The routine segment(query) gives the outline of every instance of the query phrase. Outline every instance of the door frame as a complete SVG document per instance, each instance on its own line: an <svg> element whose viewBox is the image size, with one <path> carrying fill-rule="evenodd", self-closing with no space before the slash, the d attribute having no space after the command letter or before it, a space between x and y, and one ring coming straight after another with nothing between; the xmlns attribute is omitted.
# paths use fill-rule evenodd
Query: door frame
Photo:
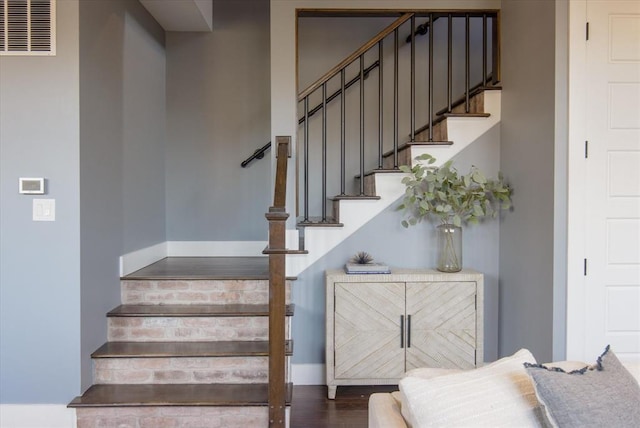
<svg viewBox="0 0 640 428"><path fill-rule="evenodd" d="M568 111L567 214L567 284L566 307L566 360L586 360L590 358L585 355L585 339L586 330L584 321L587 317L584 266L586 243L585 237L587 228L585 212L587 191L585 178L586 174L585 149L587 116L586 99L587 82L586 63L586 46L587 0L573 0L569 2L569 54L568 91L569 107Z"/></svg>

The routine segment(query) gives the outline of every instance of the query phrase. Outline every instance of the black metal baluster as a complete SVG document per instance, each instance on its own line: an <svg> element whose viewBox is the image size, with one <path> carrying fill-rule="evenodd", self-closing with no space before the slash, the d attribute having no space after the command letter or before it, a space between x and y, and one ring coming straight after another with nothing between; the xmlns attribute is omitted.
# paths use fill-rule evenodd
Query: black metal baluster
<svg viewBox="0 0 640 428"><path fill-rule="evenodd" d="M415 95L415 14L411 18L411 40L410 63L410 141L413 142L415 141L415 102L416 104ZM431 29L432 30L432 21L430 21ZM433 31L428 31L431 36Z"/></svg>
<svg viewBox="0 0 640 428"><path fill-rule="evenodd" d="M447 110L450 114L452 110L452 99L453 95L452 80L452 49L453 41L452 42L453 35L452 28L453 20L452 13L448 13L448 50L447 57L448 65L447 88L447 98L448 102L447 106Z"/></svg>
<svg viewBox="0 0 640 428"><path fill-rule="evenodd" d="M394 145L393 149L394 169L398 169L398 149L399 127L399 113L398 109L399 87L399 69L398 58L399 46L398 29L394 29L394 34L394 117L393 121L394 127Z"/></svg>
<svg viewBox="0 0 640 428"><path fill-rule="evenodd" d="M309 127L308 123L309 113L308 105L309 101L308 95L304 100L304 115L305 119L304 124L304 189L304 217L303 221L308 223L309 219Z"/></svg>
<svg viewBox="0 0 640 428"><path fill-rule="evenodd" d="M364 195L364 173L365 163L364 156L365 134L365 124L364 117L365 119L364 88L364 55L361 55L360 58L360 195Z"/></svg>
<svg viewBox="0 0 640 428"><path fill-rule="evenodd" d="M342 69L341 72L341 191L340 195L345 195L346 187L346 111L345 106L346 102L345 83L345 69Z"/></svg>
<svg viewBox="0 0 640 428"><path fill-rule="evenodd" d="M493 17L492 24L492 85L496 85L500 79L500 59L501 51L500 53L499 34L499 18L497 15Z"/></svg>
<svg viewBox="0 0 640 428"><path fill-rule="evenodd" d="M326 212L327 200L326 201L327 193L327 120L327 109L326 82L322 86L322 106L323 104L322 113L322 222L326 222L327 220Z"/></svg>
<svg viewBox="0 0 640 428"><path fill-rule="evenodd" d="M482 83L481 87L485 88L487 81L487 24L487 15L483 13L483 36L482 43L483 41L482 62Z"/></svg>
<svg viewBox="0 0 640 428"><path fill-rule="evenodd" d="M384 87L383 80L383 39L378 44L379 70L379 77L378 88L379 92L378 109L379 114L378 133L378 169L383 169L383 120L384 116L383 111L384 102L383 91Z"/></svg>
<svg viewBox="0 0 640 428"><path fill-rule="evenodd" d="M428 124L429 126L428 141L433 141L433 114L434 110L433 105L433 82L434 78L433 73L433 41L434 37L433 24L429 33L429 44L428 48L429 50L428 85L429 89L428 102ZM433 22L433 14L429 13L429 18L431 25Z"/></svg>
<svg viewBox="0 0 640 428"><path fill-rule="evenodd" d="M465 112L468 113L470 112L470 93L469 95L470 87L470 18L468 12L465 15Z"/></svg>

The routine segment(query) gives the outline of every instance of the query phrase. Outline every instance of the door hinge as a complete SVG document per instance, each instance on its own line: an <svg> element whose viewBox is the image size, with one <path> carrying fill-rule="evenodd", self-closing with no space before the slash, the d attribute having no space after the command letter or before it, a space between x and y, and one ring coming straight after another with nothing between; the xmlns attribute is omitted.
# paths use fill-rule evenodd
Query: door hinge
<svg viewBox="0 0 640 428"><path fill-rule="evenodd" d="M585 141L585 159L588 158L588 141Z"/></svg>
<svg viewBox="0 0 640 428"><path fill-rule="evenodd" d="M589 38L589 22L586 22L586 39L588 42Z"/></svg>
<svg viewBox="0 0 640 428"><path fill-rule="evenodd" d="M585 257L584 261L583 272L584 276L587 276L587 260Z"/></svg>

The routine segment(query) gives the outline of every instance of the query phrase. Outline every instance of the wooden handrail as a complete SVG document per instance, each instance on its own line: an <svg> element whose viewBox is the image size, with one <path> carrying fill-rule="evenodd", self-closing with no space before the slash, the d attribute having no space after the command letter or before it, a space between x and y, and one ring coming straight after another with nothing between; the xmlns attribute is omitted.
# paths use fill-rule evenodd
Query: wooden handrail
<svg viewBox="0 0 640 428"><path fill-rule="evenodd" d="M414 14L412 13L404 13L403 15L358 49L330 70L304 90L298 95L298 101L301 101L312 93L332 78L344 68L351 64L355 60L365 53L383 39L390 34L396 29L409 20Z"/></svg>
<svg viewBox="0 0 640 428"><path fill-rule="evenodd" d="M285 414L287 389L285 379L285 363L286 341L285 329L286 303L285 287L286 283L286 221L289 216L285 211L287 167L291 137L276 137L276 148L277 158L273 206L269 208L266 218L269 222L269 250L278 250L269 253L269 381L268 392L269 414L269 427L284 428L286 423Z"/></svg>

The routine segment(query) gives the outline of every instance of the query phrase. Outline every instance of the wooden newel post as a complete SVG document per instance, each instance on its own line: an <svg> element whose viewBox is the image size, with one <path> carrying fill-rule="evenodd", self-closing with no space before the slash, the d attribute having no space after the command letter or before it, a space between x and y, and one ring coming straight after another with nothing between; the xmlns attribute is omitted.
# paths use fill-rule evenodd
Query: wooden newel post
<svg viewBox="0 0 640 428"><path fill-rule="evenodd" d="M285 427L286 421L286 411L285 352L286 341L285 331L286 303L285 299L286 279L286 224L289 214L285 212L286 190L286 178L287 160L289 151L290 137L276 137L277 158L276 181L274 195L274 203L265 216L269 222L269 335L269 392L268 396L269 412L269 427Z"/></svg>

